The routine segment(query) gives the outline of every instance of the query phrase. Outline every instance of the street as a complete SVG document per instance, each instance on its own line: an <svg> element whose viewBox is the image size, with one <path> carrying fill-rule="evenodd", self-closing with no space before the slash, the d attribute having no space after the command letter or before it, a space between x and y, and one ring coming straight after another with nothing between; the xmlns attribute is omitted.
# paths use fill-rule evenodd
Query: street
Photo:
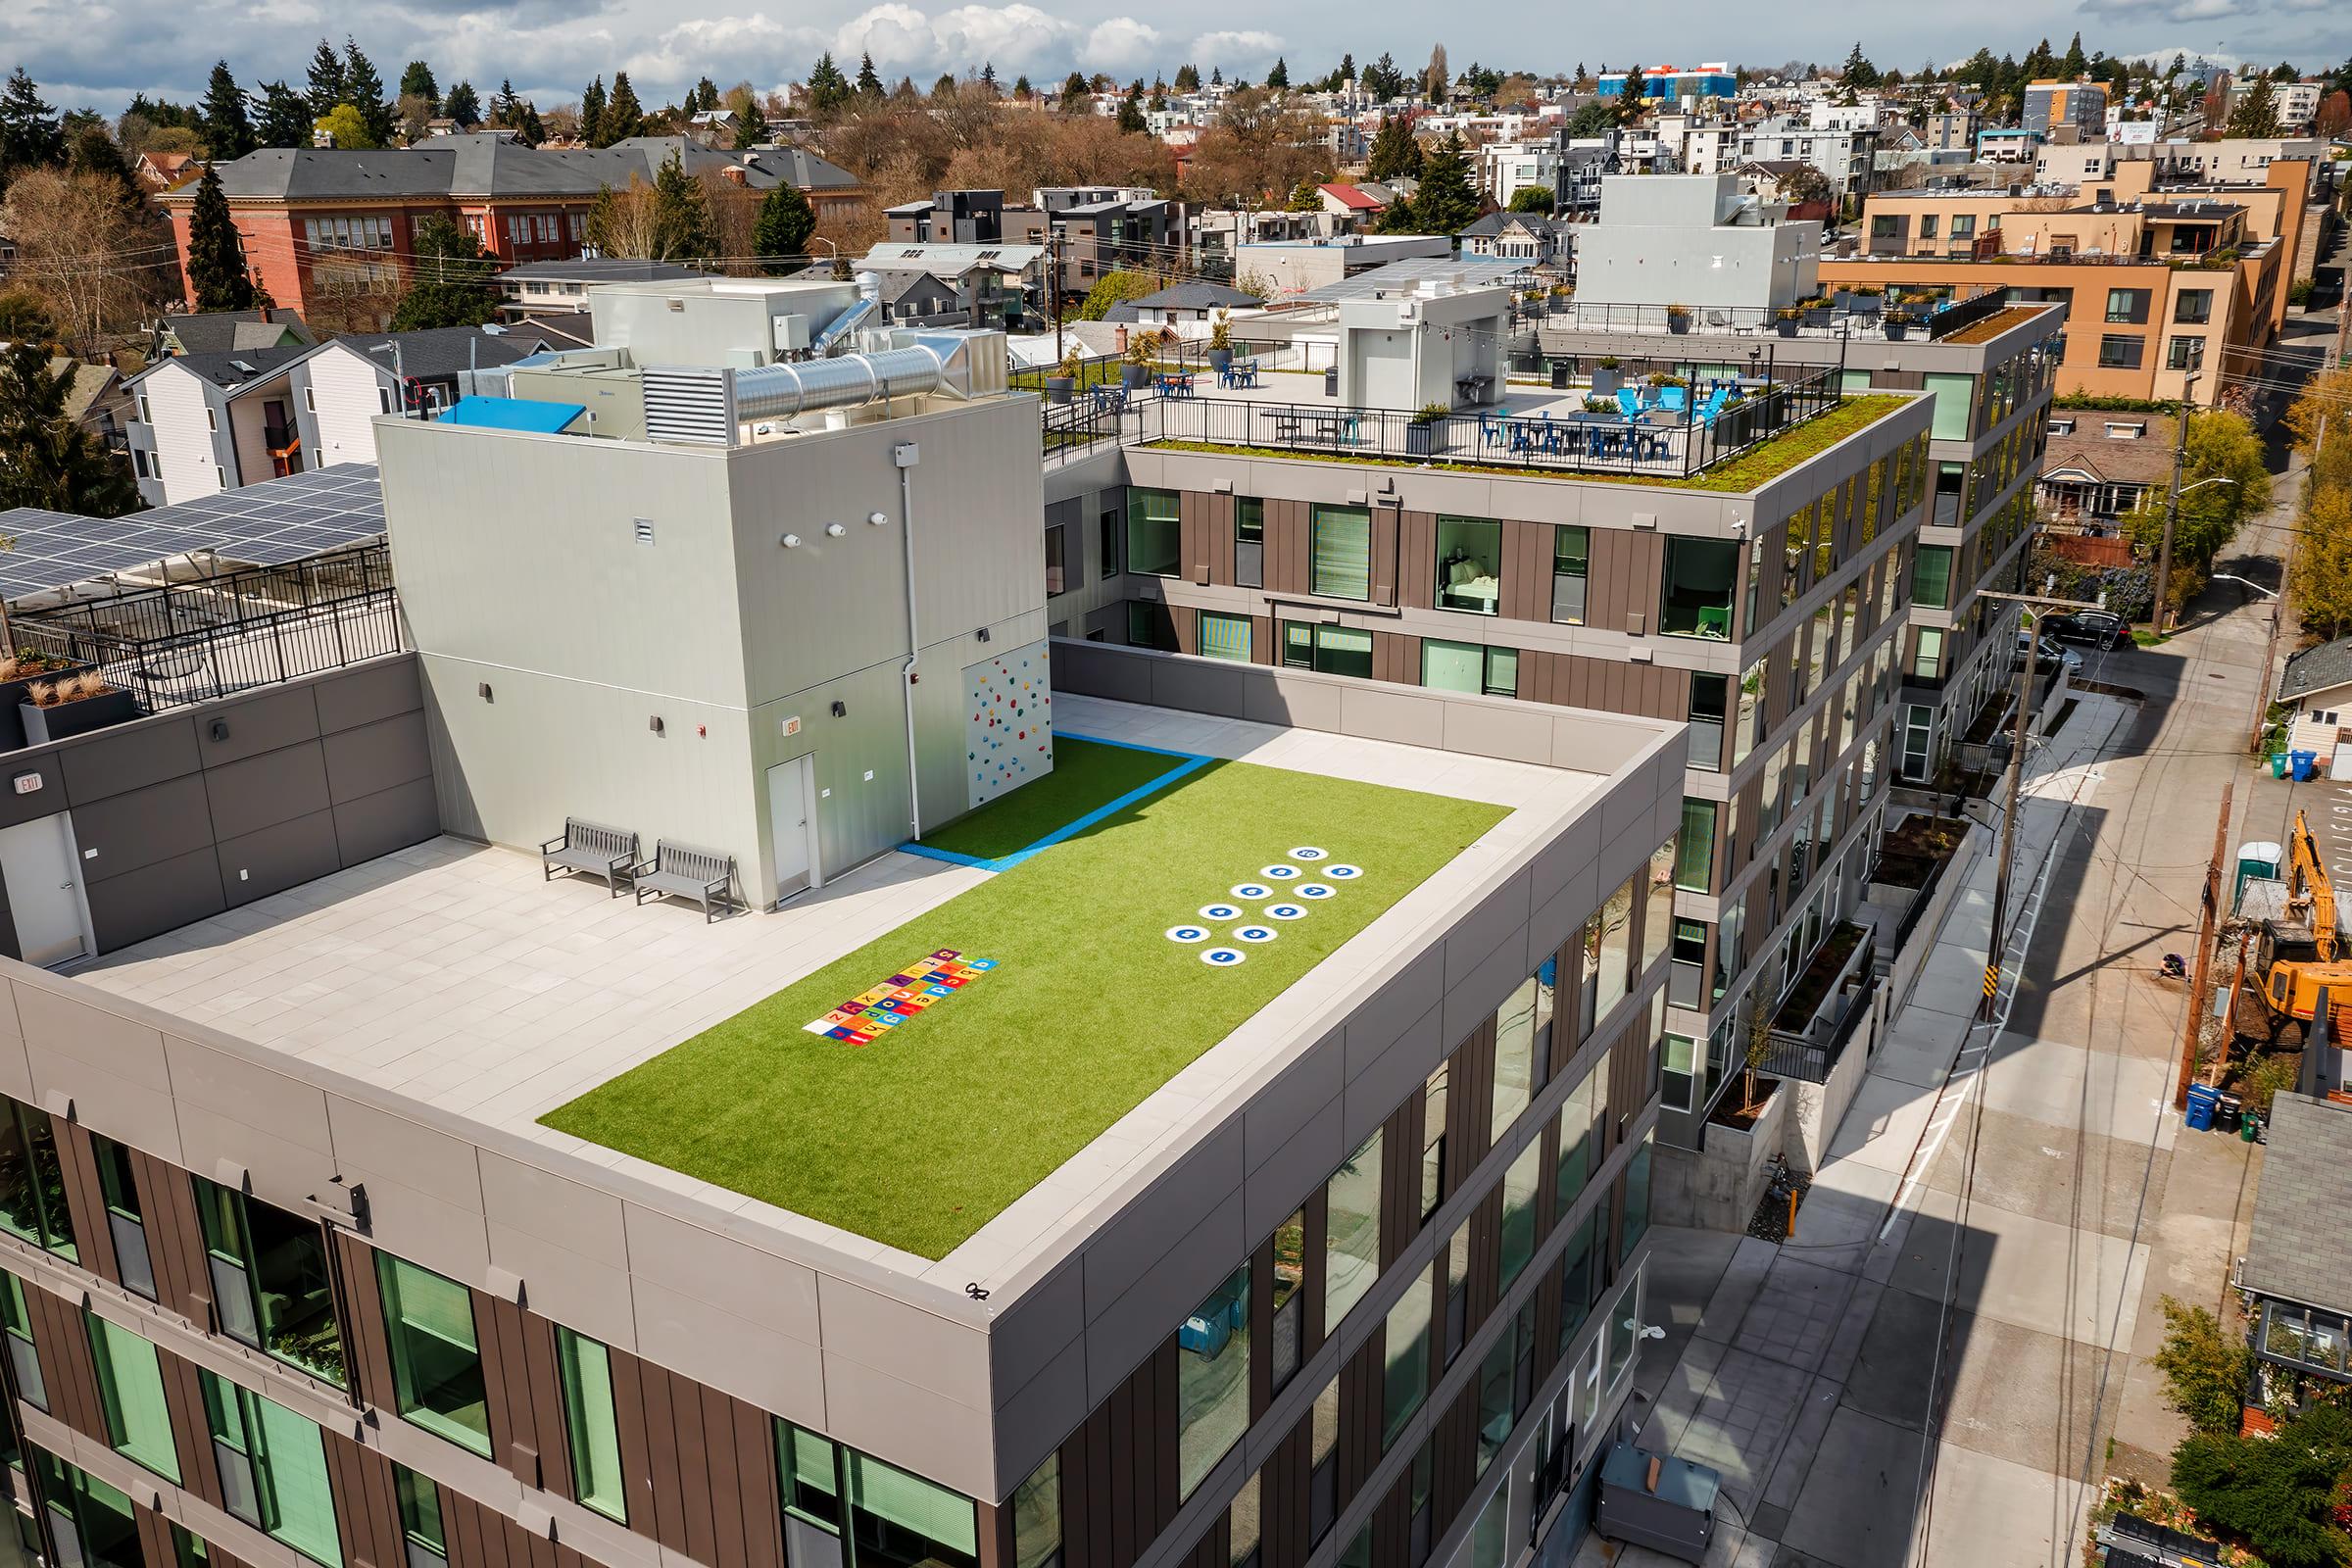
<svg viewBox="0 0 2352 1568"><path fill-rule="evenodd" d="M2263 1151L2230 1136L2186 1132L2170 1106L2187 1008L2187 985L2159 973L2165 953L2194 958L2199 900L2226 784L2236 786L2228 843L2280 838L2296 805L2311 812L2332 869L2352 877L2352 788L2324 779L2294 787L2254 766L2247 745L2292 624L2272 644L2274 601L2231 581L2211 583L2165 645L2087 656L2077 710L2029 754L1998 1021L1973 1024L1989 916L1990 856L1978 864L1909 1000L1880 1044L1787 1245L1693 1231L1669 1232L1652 1264L1654 1300L1675 1303L1642 1385L1657 1400L1642 1442L1722 1470L1728 1501L1709 1562L1767 1568L2016 1565L2077 1562L2086 1518L2111 1473L2162 1484L2186 1424L2167 1408L2150 1357L2162 1342L2161 1296L2219 1308L2249 1219ZM2301 480L2275 456L2272 506L2244 525L2215 570L2277 588ZM2274 411L2334 322L2322 314L2292 318L2258 393ZM1647 1564L1664 1558L1592 1543L1579 1563ZM1970 808L1997 820L1998 802Z"/></svg>

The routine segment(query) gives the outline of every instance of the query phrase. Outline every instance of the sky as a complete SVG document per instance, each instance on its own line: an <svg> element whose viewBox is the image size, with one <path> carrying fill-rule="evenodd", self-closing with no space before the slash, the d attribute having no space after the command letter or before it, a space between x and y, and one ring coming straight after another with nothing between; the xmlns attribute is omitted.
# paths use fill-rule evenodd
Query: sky
<svg viewBox="0 0 2352 1568"><path fill-rule="evenodd" d="M281 76L299 86L318 36L353 34L389 83L411 58L430 61L443 87L464 76L488 96L503 78L543 107L574 100L590 76L625 69L649 106L676 100L700 75L769 89L797 79L829 48L849 71L869 50L887 80L909 74L920 84L993 63L1001 78L1057 79L1073 69L1146 78L1188 62L1255 79L1281 55L1295 75L1330 71L1347 50L1362 65L1388 50L1401 66L1418 67L1441 40L1455 70L1474 62L1534 72L1717 60L1766 67L1793 58L1836 64L1855 42L1855 9L1842 5L1759 6L1752 0L1684 0L1667 26L1656 16L1565 18L1565 8L1495 6L1461 14L1418 0L1190 0L1182 6L1080 0L922 7L903 0L795 0L788 8L745 9L746 0L0 0L0 64L29 69L53 104L117 113L136 91L186 101L201 93L213 60L224 56L244 85ZM2045 34L2058 49L2079 28L2089 51L2291 62L2312 71L2352 57L2352 0L2009 0L1992 32L1982 31L1982 9L1956 5L1903 7L1901 20L1881 14L1858 41L1882 70L1960 60L1981 46L2021 56ZM1530 17L1561 18L1531 38Z"/></svg>

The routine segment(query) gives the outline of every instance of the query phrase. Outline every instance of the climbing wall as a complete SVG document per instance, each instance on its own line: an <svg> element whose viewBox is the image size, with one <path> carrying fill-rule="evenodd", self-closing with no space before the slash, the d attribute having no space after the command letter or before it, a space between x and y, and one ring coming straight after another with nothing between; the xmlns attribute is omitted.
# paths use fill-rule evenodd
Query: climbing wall
<svg viewBox="0 0 2352 1568"><path fill-rule="evenodd" d="M1050 772L1053 765L1052 703L1046 644L1042 641L990 658L965 668L967 760L967 806L974 808Z"/></svg>

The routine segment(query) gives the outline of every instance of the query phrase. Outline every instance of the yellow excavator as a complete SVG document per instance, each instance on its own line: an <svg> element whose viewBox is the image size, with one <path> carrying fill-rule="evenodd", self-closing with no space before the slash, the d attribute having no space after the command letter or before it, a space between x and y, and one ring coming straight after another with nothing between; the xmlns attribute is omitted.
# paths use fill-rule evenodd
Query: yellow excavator
<svg viewBox="0 0 2352 1568"><path fill-rule="evenodd" d="M2335 961L2339 944L2332 887L2303 810L2297 810L2289 843L2286 915L2263 922L2260 959L2263 965L2263 999L2274 1042L2287 1021L2297 1021L2308 1033L2323 987L2328 991L2331 1037L2340 1043L2352 1039L2352 961Z"/></svg>

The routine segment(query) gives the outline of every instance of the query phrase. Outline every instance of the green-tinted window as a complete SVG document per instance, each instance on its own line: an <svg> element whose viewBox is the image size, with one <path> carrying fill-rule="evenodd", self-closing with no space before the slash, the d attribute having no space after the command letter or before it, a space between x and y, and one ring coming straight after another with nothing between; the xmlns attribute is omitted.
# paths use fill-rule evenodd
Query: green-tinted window
<svg viewBox="0 0 2352 1568"><path fill-rule="evenodd" d="M216 1301L223 1333L340 1387L346 1379L339 1323L336 1317L324 1235L321 1225L199 1177L195 1185Z"/></svg>
<svg viewBox="0 0 2352 1568"><path fill-rule="evenodd" d="M400 1416L486 1457L491 1453L484 1380L470 1294L463 1285L386 1253L378 1253L379 1281L395 1376Z"/></svg>
<svg viewBox="0 0 2352 1568"><path fill-rule="evenodd" d="M1947 546L1921 545L1916 548L1913 575L1913 602L1924 608L1939 609L1948 608L1950 601L1950 582L1954 550Z"/></svg>
<svg viewBox="0 0 2352 1568"><path fill-rule="evenodd" d="M1132 487L1128 492L1127 569L1132 572L1165 576L1175 576L1179 570L1181 550L1178 497L1175 492Z"/></svg>
<svg viewBox="0 0 2352 1568"><path fill-rule="evenodd" d="M92 1313L85 1317L108 1440L113 1448L167 1479L177 1483L181 1475L166 1400L157 1350L150 1341Z"/></svg>
<svg viewBox="0 0 2352 1568"><path fill-rule="evenodd" d="M1312 570L1312 592L1320 596L1364 601L1370 598L1371 521L1368 508L1313 506L1310 512Z"/></svg>
<svg viewBox="0 0 2352 1568"><path fill-rule="evenodd" d="M58 1541L60 1557L75 1568L144 1568L145 1561L130 1498L117 1488L37 1447L30 1451L53 1537Z"/></svg>
<svg viewBox="0 0 2352 1568"><path fill-rule="evenodd" d="M25 1402L44 1411L48 1408L44 1382L32 1334L22 1283L15 1274L0 1275L5 1281L5 1291L0 1293L0 1326L15 1374L19 1393Z"/></svg>
<svg viewBox="0 0 2352 1568"><path fill-rule="evenodd" d="M1532 1140L1505 1170L1498 1254L1498 1295L1508 1290L1524 1269L1535 1249L1538 1195L1542 1180L1543 1152L1541 1142Z"/></svg>
<svg viewBox="0 0 2352 1568"><path fill-rule="evenodd" d="M1204 611L1199 613L1199 652L1203 656L1247 663L1251 662L1251 624L1249 616L1220 614Z"/></svg>
<svg viewBox="0 0 2352 1568"><path fill-rule="evenodd" d="M94 1160L97 1165L121 1282L133 1293L153 1298L157 1296L147 1240L141 1199L128 1148L106 1137L93 1134L91 1141Z"/></svg>
<svg viewBox="0 0 2352 1568"><path fill-rule="evenodd" d="M329 1568L342 1568L333 1494L329 1487L320 1431L315 1424L274 1401L205 1371L200 1378L227 1512Z"/></svg>
<svg viewBox="0 0 2352 1568"><path fill-rule="evenodd" d="M1710 892L1718 802L1686 797L1674 869L1673 884L1676 888L1701 893Z"/></svg>
<svg viewBox="0 0 2352 1568"><path fill-rule="evenodd" d="M1042 1568L1058 1555L1062 1539L1058 1452L1054 1452L1015 1490L1010 1505L1013 1536L1013 1568Z"/></svg>
<svg viewBox="0 0 2352 1568"><path fill-rule="evenodd" d="M1128 601L1128 645L1171 652L1178 650L1171 612L1164 603L1156 601Z"/></svg>
<svg viewBox="0 0 2352 1568"><path fill-rule="evenodd" d="M1976 378L1968 374L1929 373L1925 377L1926 389L1934 395L1932 436L1936 439L1967 440L1971 435Z"/></svg>
<svg viewBox="0 0 2352 1568"><path fill-rule="evenodd" d="M0 1099L0 1228L70 1260L79 1260L50 1116L46 1112L12 1100Z"/></svg>
<svg viewBox="0 0 2352 1568"><path fill-rule="evenodd" d="M1373 635L1370 631L1343 626L1287 621L1283 623L1284 663L1289 666L1310 668L1319 672L1367 678L1372 675Z"/></svg>
<svg viewBox="0 0 2352 1568"><path fill-rule="evenodd" d="M972 1568L977 1562L977 1527L973 1502L965 1496L864 1454L844 1449L856 1562L862 1568Z"/></svg>
<svg viewBox="0 0 2352 1568"><path fill-rule="evenodd" d="M1434 1261L1407 1290L1387 1315L1385 1334L1384 1409L1382 1450L1387 1452L1425 1400L1429 1387Z"/></svg>
<svg viewBox="0 0 2352 1568"><path fill-rule="evenodd" d="M437 1483L396 1462L393 1467L397 1499L403 1531L411 1549L412 1563L417 1551L446 1562L448 1552L446 1533Z"/></svg>
<svg viewBox="0 0 2352 1568"><path fill-rule="evenodd" d="M1649 1216L1654 1134L1646 1136L1628 1166L1625 1184L1620 1260L1630 1257L1648 1226Z"/></svg>
<svg viewBox="0 0 2352 1568"><path fill-rule="evenodd" d="M201 1537L174 1522L170 1527L175 1568L203 1568L212 1561L210 1544Z"/></svg>
<svg viewBox="0 0 2352 1568"><path fill-rule="evenodd" d="M779 1421L778 1444L783 1504L788 1513L838 1533L842 1519L837 1451L830 1440Z"/></svg>
<svg viewBox="0 0 2352 1568"><path fill-rule="evenodd" d="M1516 696L1518 651L1430 638L1423 640L1422 684L1428 688L1473 694Z"/></svg>
<svg viewBox="0 0 2352 1568"><path fill-rule="evenodd" d="M1551 618L1556 623L1583 624L1586 617L1589 564L1589 530L1582 526L1562 525L1555 528Z"/></svg>
<svg viewBox="0 0 2352 1568"><path fill-rule="evenodd" d="M620 1461L609 1351L602 1343L557 1326L559 1368L576 1501L624 1524L627 1514Z"/></svg>
<svg viewBox="0 0 2352 1568"><path fill-rule="evenodd" d="M1250 1357L1250 1267L1246 1262L1178 1325L1178 1426L1180 1496L1189 1497L1218 1461L1235 1446L1249 1422Z"/></svg>

